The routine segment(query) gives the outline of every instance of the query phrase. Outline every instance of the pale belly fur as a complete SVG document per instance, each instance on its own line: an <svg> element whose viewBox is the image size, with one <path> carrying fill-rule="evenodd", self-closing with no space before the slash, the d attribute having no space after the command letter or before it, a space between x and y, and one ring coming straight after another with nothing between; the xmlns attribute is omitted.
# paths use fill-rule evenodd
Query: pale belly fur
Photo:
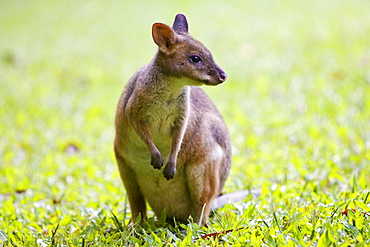
<svg viewBox="0 0 370 247"><path fill-rule="evenodd" d="M127 148L125 154L125 159L127 163L134 172L141 191L144 197L157 216L161 216L164 209L168 218L176 217L178 219L186 220L192 212L192 204L185 174L185 168L177 166L177 170L174 178L170 180L166 180L163 174L163 170L170 155L172 139L169 134L162 134L153 134L153 140L160 152L164 160L163 166L160 170L156 169L151 166L150 153L147 147L137 135L127 135L132 138L127 138L125 145Z"/></svg>
<svg viewBox="0 0 370 247"><path fill-rule="evenodd" d="M162 172L163 168L160 170L154 169L149 163L143 164L136 164L134 169L136 174L140 173L140 176L137 176L137 180L141 190L145 198L157 216L161 215L163 210L165 209L168 218L176 217L178 219L187 219L191 212L192 205L191 204L191 200L187 186L186 179L184 175L184 170L182 169L177 170L175 177L169 181L165 179Z"/></svg>

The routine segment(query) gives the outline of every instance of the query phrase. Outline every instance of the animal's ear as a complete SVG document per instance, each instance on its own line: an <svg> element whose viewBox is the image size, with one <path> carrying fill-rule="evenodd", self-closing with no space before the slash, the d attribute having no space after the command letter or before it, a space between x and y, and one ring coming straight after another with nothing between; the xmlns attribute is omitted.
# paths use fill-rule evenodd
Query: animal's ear
<svg viewBox="0 0 370 247"><path fill-rule="evenodd" d="M173 30L177 33L188 33L188 23L185 15L181 14L177 14L175 18L173 26Z"/></svg>
<svg viewBox="0 0 370 247"><path fill-rule="evenodd" d="M154 42L158 45L160 50L166 53L172 50L176 41L176 35L173 29L170 27L164 24L160 23L154 23L152 29L152 34Z"/></svg>

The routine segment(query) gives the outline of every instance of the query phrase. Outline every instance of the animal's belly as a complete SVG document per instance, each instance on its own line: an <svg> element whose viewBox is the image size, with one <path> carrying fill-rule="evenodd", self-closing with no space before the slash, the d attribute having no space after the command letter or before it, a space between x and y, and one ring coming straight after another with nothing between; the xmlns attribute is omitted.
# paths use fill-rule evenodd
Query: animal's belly
<svg viewBox="0 0 370 247"><path fill-rule="evenodd" d="M154 169L150 164L143 165L139 165L134 169L135 171L136 177L142 193L149 204L157 216L160 216L165 209L168 218L176 217L177 219L186 220L191 213L192 215L192 205L188 187L186 181L183 170L182 169L178 170L174 178L170 180L165 179L162 172L163 168L159 170Z"/></svg>
<svg viewBox="0 0 370 247"><path fill-rule="evenodd" d="M135 134L123 136L122 149L123 150L122 154L127 163L126 163L134 172L141 191L147 201L157 216L160 216L165 209L167 217L176 217L177 219L186 220L193 212L193 208L188 188L184 171L184 167L178 167L175 175L173 179L167 180L164 178L163 171L170 154L172 145L172 139L169 133L160 133L152 131L152 137L164 160L163 166L160 170L154 169L151 165L151 156L148 148L139 137Z"/></svg>

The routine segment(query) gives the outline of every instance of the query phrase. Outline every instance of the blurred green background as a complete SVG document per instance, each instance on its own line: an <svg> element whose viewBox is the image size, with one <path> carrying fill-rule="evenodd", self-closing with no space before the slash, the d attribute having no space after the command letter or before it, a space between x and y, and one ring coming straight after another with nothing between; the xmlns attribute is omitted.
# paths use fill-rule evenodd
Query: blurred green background
<svg viewBox="0 0 370 247"><path fill-rule="evenodd" d="M218 0L192 1L45 1L0 0L0 201L3 212L0 216L8 221L9 228L22 214L26 223L43 222L44 209L61 201L73 216L88 208L107 208L118 212L124 209L124 190L119 177L112 149L114 134L114 117L117 101L125 84L138 68L151 60L157 49L151 37L151 25L157 21L171 25L176 13L183 13L188 17L190 33L209 48L217 62L228 74L228 81L217 87L203 87L222 113L229 128L233 145L233 167L225 188L225 192L283 184L293 191L300 192L308 181L313 181L318 191L330 191L334 194L349 188L353 191L368 189L370 174L370 1L292 1L224 1ZM54 224L51 215L47 224Z"/></svg>

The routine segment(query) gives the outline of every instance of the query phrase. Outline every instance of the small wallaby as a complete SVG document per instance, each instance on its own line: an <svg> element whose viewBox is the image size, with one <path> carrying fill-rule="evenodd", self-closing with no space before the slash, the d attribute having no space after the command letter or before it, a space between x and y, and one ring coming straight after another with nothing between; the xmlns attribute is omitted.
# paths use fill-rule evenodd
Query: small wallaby
<svg viewBox="0 0 370 247"><path fill-rule="evenodd" d="M158 51L152 61L138 70L125 87L118 104L115 123L116 127L116 135L114 145L115 154L122 179L127 193L132 215L131 223L135 222L138 216L146 217L146 200L158 217L165 211L167 218L185 221L191 215L195 222L208 223L212 199L220 195L230 169L231 159L231 148L228 130L221 115L208 97L198 86L205 85L217 85L226 81L227 75L215 62L210 51L200 42L189 35L187 19L183 14L177 14L172 28L162 23L155 23L152 27L152 36L154 41L158 46Z"/></svg>

